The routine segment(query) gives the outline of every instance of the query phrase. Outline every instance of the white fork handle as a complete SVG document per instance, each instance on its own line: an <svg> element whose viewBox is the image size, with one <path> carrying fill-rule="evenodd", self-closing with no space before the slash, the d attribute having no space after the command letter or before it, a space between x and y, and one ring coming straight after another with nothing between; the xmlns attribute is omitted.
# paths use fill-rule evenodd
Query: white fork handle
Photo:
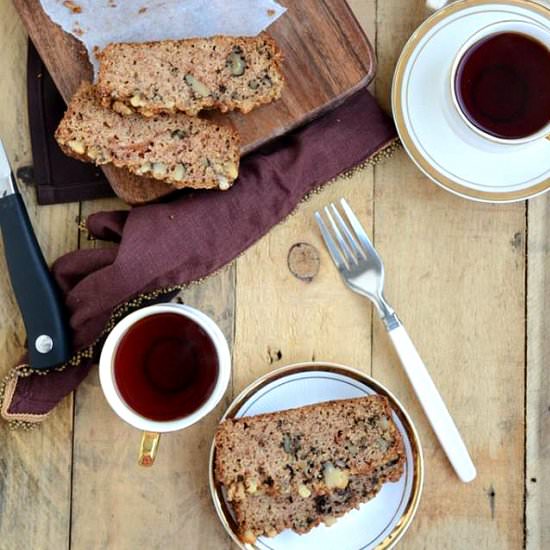
<svg viewBox="0 0 550 550"><path fill-rule="evenodd" d="M434 431L458 477L465 483L473 480L476 476L476 469L472 461L462 438L450 414L426 367L404 327L400 324L395 328L389 331L389 335L393 343L409 379Z"/></svg>

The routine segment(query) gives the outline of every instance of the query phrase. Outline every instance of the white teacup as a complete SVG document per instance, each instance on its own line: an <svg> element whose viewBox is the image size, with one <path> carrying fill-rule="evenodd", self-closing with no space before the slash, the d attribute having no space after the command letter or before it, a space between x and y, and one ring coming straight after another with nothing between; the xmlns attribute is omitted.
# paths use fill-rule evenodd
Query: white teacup
<svg viewBox="0 0 550 550"><path fill-rule="evenodd" d="M501 138L485 132L470 121L462 109L457 97L455 81L456 81L457 70L463 57L471 47L481 40L489 36L504 33L512 32L526 35L545 45L550 51L550 30L531 22L518 20L507 20L485 26L470 36L461 47L457 53L451 68L448 88L447 92L456 111L466 125L484 139L501 144L510 145L519 145L550 137L550 122L533 134L519 138Z"/></svg>
<svg viewBox="0 0 550 550"><path fill-rule="evenodd" d="M453 128L464 140L479 148L489 151L498 150L503 146L515 146L522 145L543 139L550 139L550 122L535 132L527 136L518 138L505 138L492 135L475 125L468 117L461 107L457 95L455 82L458 69L461 61L470 48L480 41L489 36L504 33L519 33L530 37L544 45L550 50L550 24L548 27L524 20L515 20L511 19L490 24L478 29L468 37L457 51L445 82L443 105L446 117ZM426 0L427 9L434 10L440 9L451 2L444 0Z"/></svg>
<svg viewBox="0 0 550 550"><path fill-rule="evenodd" d="M99 376L102 389L107 400L112 409L120 418L139 430L143 431L138 463L144 466L151 466L155 459L161 433L170 432L187 428L201 419L213 410L223 397L229 383L231 371L231 357L227 341L217 324L205 314L194 308L185 305L173 304L162 304L149 306L131 313L117 324L107 338L102 350L99 362ZM201 405L184 416L168 420L155 420L143 415L127 403L120 390L115 373L115 360L119 346L124 337L140 320L164 313L181 315L196 324L208 337L217 355L217 371L210 394Z"/></svg>

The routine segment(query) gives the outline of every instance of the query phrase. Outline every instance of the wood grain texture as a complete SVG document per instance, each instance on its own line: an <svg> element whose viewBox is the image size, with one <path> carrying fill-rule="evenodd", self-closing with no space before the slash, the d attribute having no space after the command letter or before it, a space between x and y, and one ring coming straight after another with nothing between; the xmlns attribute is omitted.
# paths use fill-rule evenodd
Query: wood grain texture
<svg viewBox="0 0 550 550"><path fill-rule="evenodd" d="M60 405L43 428L32 432L11 432L4 421L0 425L0 534L0 547L6 550L60 548L67 548L70 525L70 487L72 420L72 401L69 397ZM0 125L0 135L14 169L31 163L30 143L28 135L25 74L27 36L10 0L0 0ZM67 231L67 227L73 227L79 205L57 206L39 209L36 204L34 189L26 187L20 180L19 186L46 260L50 262L60 254L76 246L76 232ZM0 373L2 377L18 362L24 350L25 333L21 317L13 295L0 241L0 348L1 352Z"/></svg>
<svg viewBox="0 0 550 550"><path fill-rule="evenodd" d="M530 201L528 207L527 276L527 343L526 412L526 468L525 483L526 487L525 516L526 526L525 535L526 549L537 550L550 547L550 494L547 489L550 485L550 374L548 368L550 357L550 345L547 335L548 320L546 314L550 305L550 238L548 224L550 213L550 199L547 195ZM540 3L550 8L550 0L539 0Z"/></svg>
<svg viewBox="0 0 550 550"><path fill-rule="evenodd" d="M354 366L370 374L370 345L371 307L368 302L357 299L342 283L323 244L313 217L314 210L344 195L364 220L372 221L372 169L365 170L351 178L334 183L299 206L297 211L245 253L237 262L237 296L235 357L235 393L239 392L256 378L276 368L296 362L316 360L334 361ZM309 281L298 278L289 270L288 255L293 246L301 242L309 243L318 251L320 258L319 272Z"/></svg>
<svg viewBox="0 0 550 550"><path fill-rule="evenodd" d="M374 72L374 58L370 44L346 3L339 0L304 0L293 2L280 2L288 7L288 11L269 28L269 32L278 42L285 56L283 67L286 83L281 100L246 115L235 113L228 115L241 137L242 154L246 154L266 142L308 121L340 103L352 93L370 81ZM84 54L81 43L65 33L49 19L42 9L39 0L13 0L36 47L62 95L68 100L75 91L81 80L91 80L91 68ZM116 193L129 203L143 202L144 193L135 193L136 181L124 171L107 167L105 172ZM154 187L145 198L151 200L167 194L167 188L154 181Z"/></svg>
<svg viewBox="0 0 550 550"><path fill-rule="evenodd" d="M419 428L426 461L425 487L417 518L407 535L405 548L481 548L518 549L523 544L524 376L524 309L525 305L524 282L525 203L498 206L469 202L441 190L421 174L401 151L397 159L375 168L375 244L385 261L387 296L404 323L431 373L462 433L478 471L478 478L469 485L462 484L453 472L425 417L379 322L373 325L373 376L389 386L402 400ZM387 106L393 68L401 47L422 18L424 2L419 0L405 4L398 0L378 2L378 48L380 59L377 86L380 101Z"/></svg>
<svg viewBox="0 0 550 550"><path fill-rule="evenodd" d="M548 367L550 360L550 343L548 337L548 313L550 306L550 231L548 227L550 216L550 198L548 195L530 201L528 209L529 235L527 253L528 260L527 301L527 406L526 410L527 424L526 471L526 541L528 550L537 550L550 547L550 494L548 490L550 486L550 371Z"/></svg>
<svg viewBox="0 0 550 550"><path fill-rule="evenodd" d="M62 96L68 101L83 80L92 80L92 68L87 59L87 54L85 48L77 39L65 32L48 17L41 7L40 0L15 0L13 3L28 33Z"/></svg>
<svg viewBox="0 0 550 550"><path fill-rule="evenodd" d="M79 550L114 548L121 550L140 548L161 549L183 547L195 550L228 549L232 546L215 514L208 487L208 456L214 431L220 416L228 405L228 399L224 400L213 413L190 428L176 433L163 434L156 463L152 468L141 468L136 464L140 433L117 417L103 397L95 367L93 371L78 390L75 399L75 423L73 473L71 549ZM204 311L216 320L231 344L233 336L233 320L234 298L233 271L229 269L214 276L201 285L191 287L180 294L179 299Z"/></svg>
<svg viewBox="0 0 550 550"><path fill-rule="evenodd" d="M354 299L341 282L324 247L313 219L314 211L330 201L345 195L364 219L372 220L373 169L367 169L348 179L331 184L297 208L296 212L275 228L236 261L236 327L234 357L234 396L256 378L281 366L301 361L322 360L346 363L369 373L371 369L370 348L371 309L369 304ZM320 257L319 272L310 280L303 280L293 274L287 257L295 245L304 242L314 247ZM362 25L370 25L371 32L375 23L375 0L355 2L355 13Z"/></svg>
<svg viewBox="0 0 550 550"><path fill-rule="evenodd" d="M302 0L298 1L282 0L281 4L287 7L287 12L267 30L274 37L282 51L285 59L282 68L286 80L281 99L248 114L232 113L230 117L241 136L243 153L249 152L273 138L284 133L333 108L371 80L375 69L375 60L372 49L365 34L354 17L347 3L340 0Z"/></svg>
<svg viewBox="0 0 550 550"><path fill-rule="evenodd" d="M426 459L426 481L418 518L406 538L412 548L520 548L523 540L524 378L524 248L525 220L524 203L502 207L468 203L437 188L407 162L393 162L376 169L375 243L385 262L387 296L408 330L460 429L478 471L478 478L469 485L462 484L452 470L419 405L380 323L374 323L373 376L389 386L401 399L418 427Z"/></svg>
<svg viewBox="0 0 550 550"><path fill-rule="evenodd" d="M213 433L218 420L228 403L228 398L204 420L182 432L162 435L157 463L150 469L141 468L136 464L140 433L120 420L106 403L100 387L96 367L93 372L78 389L75 396L71 548L77 550L112 548L123 550L144 547L155 549L174 547L176 541L192 541L192 549L205 550L212 548L227 549L231 548L210 502L207 475L208 454ZM218 323L231 344L233 340L234 271L230 268L212 277L201 285L195 285L180 293L174 300L197 307L214 318ZM81 215L83 219L95 211L126 208L118 198L82 203ZM82 233L80 248L110 246L110 243L89 239ZM104 526L98 534L97 525Z"/></svg>

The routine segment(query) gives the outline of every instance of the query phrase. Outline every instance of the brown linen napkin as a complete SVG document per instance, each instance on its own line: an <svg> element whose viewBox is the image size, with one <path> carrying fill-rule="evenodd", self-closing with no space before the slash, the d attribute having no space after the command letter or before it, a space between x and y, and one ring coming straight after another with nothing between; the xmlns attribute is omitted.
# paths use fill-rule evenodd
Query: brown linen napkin
<svg viewBox="0 0 550 550"><path fill-rule="evenodd" d="M227 192L197 191L160 203L137 207L128 212L102 212L88 217L87 226L92 236L120 243L114 248L75 251L58 259L53 266L53 273L62 290L70 316L75 354L69 363L57 370L42 374L24 365L12 370L0 391L4 395L0 414L14 425L28 426L41 420L82 381L99 352L101 342L115 322L134 309L155 301L167 300L185 284L202 278L225 266L290 214L307 195L335 177L363 163L374 163L381 157L389 156L397 145L395 130L390 118L384 114L368 91L363 89L326 115L260 149L242 160L239 177L235 185Z"/></svg>

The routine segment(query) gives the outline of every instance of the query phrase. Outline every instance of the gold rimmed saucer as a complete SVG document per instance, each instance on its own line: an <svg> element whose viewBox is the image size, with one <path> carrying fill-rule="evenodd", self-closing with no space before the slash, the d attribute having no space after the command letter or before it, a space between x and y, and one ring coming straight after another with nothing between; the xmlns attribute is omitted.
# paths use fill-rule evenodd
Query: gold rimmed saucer
<svg viewBox="0 0 550 550"><path fill-rule="evenodd" d="M500 203L519 201L533 197L550 189L550 142L542 138L534 142L515 146L487 143L460 123L460 118L447 104L444 91L450 86L451 67L457 53L468 38L482 27L508 20L516 20L535 24L548 28L550 9L530 0L459 0L437 11L417 28L404 47L396 66L392 87L392 111L399 136L410 157L422 172L443 188L462 197L478 201Z"/></svg>
<svg viewBox="0 0 550 550"><path fill-rule="evenodd" d="M409 527L418 506L422 490L424 466L419 438L413 423L401 404L392 393L373 379L360 371L339 364L315 362L309 362L287 366L268 373L251 384L236 397L221 419L272 412L335 399L343 399L373 394L383 395L388 398L394 414L394 420L403 437L406 453L405 473L399 482L386 484L375 498L340 519L330 528L322 525L302 536L288 530L272 538L259 537L255 544L242 543L237 536L236 526L230 506L214 476L215 447L213 443L210 451L209 472L210 491L216 511L226 531L237 545L244 550L344 550L386 550L393 547Z"/></svg>

